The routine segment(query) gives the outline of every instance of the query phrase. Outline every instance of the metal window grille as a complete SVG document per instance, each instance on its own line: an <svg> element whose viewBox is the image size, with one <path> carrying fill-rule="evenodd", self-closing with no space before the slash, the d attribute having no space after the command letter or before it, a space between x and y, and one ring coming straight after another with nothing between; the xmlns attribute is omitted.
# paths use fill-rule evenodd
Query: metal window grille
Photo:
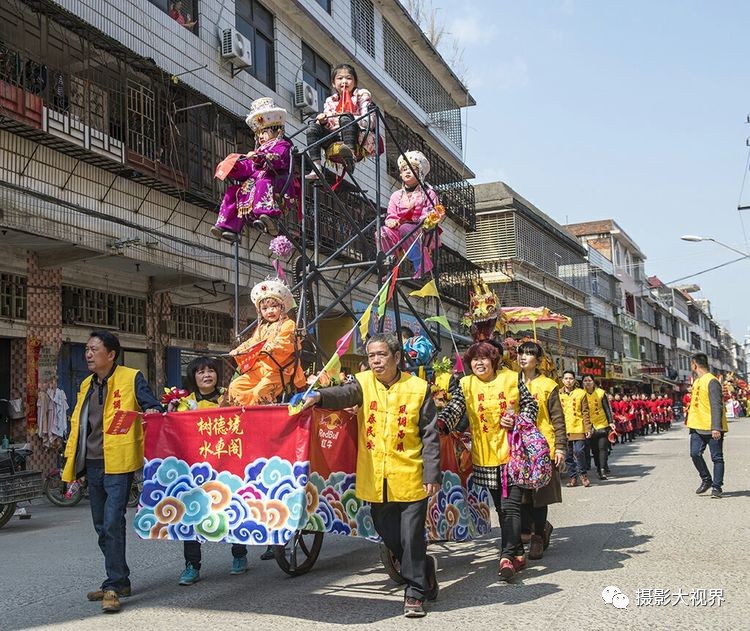
<svg viewBox="0 0 750 631"><path fill-rule="evenodd" d="M303 41L302 46L303 76L303 80L313 86L314 86L318 94L319 108L322 112L323 105L326 99L331 93L331 66L328 62L305 43Z"/></svg>
<svg viewBox="0 0 750 631"><path fill-rule="evenodd" d="M431 122L445 134L458 148L462 148L462 134L460 109L450 95L419 58L412 48L401 38L388 20L383 19L384 61L385 70L412 99L430 116Z"/></svg>
<svg viewBox="0 0 750 631"><path fill-rule="evenodd" d="M440 155L433 151L421 136L415 132L401 120L386 113L385 117L387 126L403 150L420 150L430 162L431 168L428 180L438 194L441 202L450 216L467 230L473 230L476 223L474 187L458 172L445 161ZM395 143L386 140L386 156L388 173L398 181L399 175L397 160L399 155L399 151Z"/></svg>
<svg viewBox="0 0 750 631"><path fill-rule="evenodd" d="M26 320L27 293L27 281L25 276L3 273L0 276L0 317L15 320Z"/></svg>
<svg viewBox="0 0 750 631"><path fill-rule="evenodd" d="M175 338L213 344L229 344L234 320L227 314L203 310L195 308L176 305L172 305L171 312L171 317L174 324Z"/></svg>
<svg viewBox="0 0 750 631"><path fill-rule="evenodd" d="M127 85L128 144L133 150L151 160L155 160L155 98L154 93L151 89L128 78Z"/></svg>
<svg viewBox="0 0 750 631"><path fill-rule="evenodd" d="M128 333L146 335L146 301L142 298L93 289L68 286L63 286L62 291L63 299L63 321L68 324L80 324L100 326L111 328Z"/></svg>
<svg viewBox="0 0 750 631"><path fill-rule="evenodd" d="M439 271L439 286L441 295L465 306L469 305L469 290L472 285L472 281L479 279L479 267L475 264L450 248L442 245L439 250L439 263L437 267Z"/></svg>
<svg viewBox="0 0 750 631"><path fill-rule="evenodd" d="M374 39L374 5L372 0L351 0L351 20L352 36L357 43L362 46L371 57L374 57L375 52Z"/></svg>
<svg viewBox="0 0 750 631"><path fill-rule="evenodd" d="M547 233L543 232L534 224L524 216L517 214L516 223L517 256L520 260L525 261L552 275L557 276L559 267L565 265L572 265L582 263L583 257L570 247L559 241ZM588 279L584 278L584 282L588 285Z"/></svg>
<svg viewBox="0 0 750 631"><path fill-rule="evenodd" d="M256 0L236 0L236 29L250 42L252 49L252 66L244 70L275 91L274 15Z"/></svg>
<svg viewBox="0 0 750 631"><path fill-rule="evenodd" d="M485 261L509 259L515 258L516 251L515 246L515 226L514 222L515 212L504 212L479 215L476 221L477 231L466 235L467 254L472 261Z"/></svg>

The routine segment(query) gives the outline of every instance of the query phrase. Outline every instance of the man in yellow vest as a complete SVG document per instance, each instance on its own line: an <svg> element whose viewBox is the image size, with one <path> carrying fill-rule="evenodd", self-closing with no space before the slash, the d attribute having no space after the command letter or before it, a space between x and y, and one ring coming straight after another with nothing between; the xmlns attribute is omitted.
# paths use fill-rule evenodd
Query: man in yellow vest
<svg viewBox="0 0 750 631"><path fill-rule="evenodd" d="M356 473L356 496L370 503L374 526L384 543L399 561L402 576L406 582L404 608L405 617L421 617L425 615L424 601L436 599L438 591L435 559L426 555L425 525L428 497L439 491L441 478L439 435L437 427L437 415L429 384L422 379L399 370L401 351L398 338L391 334L377 334L368 339L366 349L370 370L356 374L353 383L323 389L308 396L305 408L318 403L326 409L341 409L358 405L358 449Z"/></svg>
<svg viewBox="0 0 750 631"><path fill-rule="evenodd" d="M65 452L66 461L62 476L64 481L72 482L83 475L87 476L92 517L100 548L104 554L106 575L100 589L86 594L89 601L102 601L102 609L106 614L120 611L119 596L130 596L131 588L125 555L126 533L125 513L133 479L134 472L142 468L144 455L143 432L140 416L128 428L124 422L120 430L110 434L117 411L163 410L140 371L115 365L121 349L119 339L110 331L95 331L90 334L85 351L87 367L93 373L82 382L71 418L71 429Z"/></svg>
<svg viewBox="0 0 750 631"><path fill-rule="evenodd" d="M563 408L568 442L566 460L569 479L567 487L575 487L579 476L584 487L590 487L590 482L587 473L587 465L585 455L586 442L593 432L589 416L589 410L584 390L578 387L574 372L565 370L562 377L563 387L560 391L560 400Z"/></svg>
<svg viewBox="0 0 750 631"><path fill-rule="evenodd" d="M728 428L721 384L717 378L709 372L707 354L699 353L691 357L691 369L696 378L692 385L692 391L687 421L690 434L690 456L701 478L701 484L696 490L696 494L701 494L712 488L711 498L721 499L724 473L723 440ZM709 471L703 456L706 446L709 448L713 465L713 477Z"/></svg>

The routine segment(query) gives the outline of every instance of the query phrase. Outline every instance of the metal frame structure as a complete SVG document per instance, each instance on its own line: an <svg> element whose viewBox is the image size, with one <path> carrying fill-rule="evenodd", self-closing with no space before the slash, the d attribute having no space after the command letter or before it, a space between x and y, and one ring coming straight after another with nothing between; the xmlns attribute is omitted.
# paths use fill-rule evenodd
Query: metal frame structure
<svg viewBox="0 0 750 631"><path fill-rule="evenodd" d="M291 241L300 259L297 282L291 287L293 293L299 292L297 323L298 336L304 337L310 331L317 331L319 322L339 306L356 322L359 318L344 301L372 275L377 275L379 287L389 278L396 264L396 256L402 245L423 229L418 224L387 251L381 250L380 235L382 211L381 151L375 153L375 200L371 200L351 173L347 181L356 196L375 216L364 226L354 217L326 178L324 172L315 165L310 157L311 150L338 138L341 130L367 119L369 124L364 133L374 133L379 140L382 127L401 155L405 153L378 106L373 106L366 114L359 116L302 150L295 150L288 177L287 187L293 176L296 162L301 176L310 167L319 178L311 184L302 176L301 213L299 236L295 235L288 222L280 221L280 232ZM320 192L328 193L334 204L347 221L354 234L335 248L333 252L321 260L320 245ZM398 286L392 296L396 332L402 345L400 310L401 301L416 319L438 352L441 342L440 330L432 332L402 289ZM356 240L368 240L367 233L375 229L375 251L360 261L340 264L336 259L343 258ZM233 247L235 270L235 327L238 341L256 326L257 320L243 329L239 330L240 263L238 242ZM326 273L344 271L351 273L344 291L335 290ZM318 308L321 283L336 297L322 309ZM433 275L439 289L439 257L435 255L433 265ZM308 208L307 186L312 186L312 207ZM328 359L326 352L316 346L316 354ZM418 173L412 169L413 174L421 186L425 185ZM384 318L377 323L382 332L385 322ZM370 130L369 121L374 113L374 124ZM344 179L342 174L337 185Z"/></svg>

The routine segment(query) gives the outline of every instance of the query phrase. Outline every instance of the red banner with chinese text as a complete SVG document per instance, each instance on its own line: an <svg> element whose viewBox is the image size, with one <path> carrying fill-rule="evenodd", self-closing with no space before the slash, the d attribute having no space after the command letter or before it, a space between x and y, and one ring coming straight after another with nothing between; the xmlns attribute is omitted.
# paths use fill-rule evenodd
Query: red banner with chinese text
<svg viewBox="0 0 750 631"><path fill-rule="evenodd" d="M244 478L246 465L258 459L276 456L291 463L308 460L310 436L310 411L292 417L288 416L287 405L279 406L266 406L211 408L163 414L150 414L145 416L145 460L161 459L173 456L189 464L207 462L213 469L227 471Z"/></svg>

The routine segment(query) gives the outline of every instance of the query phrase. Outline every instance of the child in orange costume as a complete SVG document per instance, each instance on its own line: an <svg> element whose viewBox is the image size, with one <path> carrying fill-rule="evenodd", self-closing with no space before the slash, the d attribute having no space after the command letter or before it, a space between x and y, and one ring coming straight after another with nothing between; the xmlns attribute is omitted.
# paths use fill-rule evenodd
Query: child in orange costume
<svg viewBox="0 0 750 631"><path fill-rule="evenodd" d="M251 338L238 346L229 354L239 355L261 341L267 341L258 359L249 371L234 379L229 386L228 393L230 400L239 405L246 406L273 403L282 392L285 385L292 383L296 389L305 385L305 377L299 364L294 357L297 346L295 331L295 321L286 315L294 306L293 296L287 286L280 279L272 279L256 284L251 291L251 299L255 305L259 316L259 322Z"/></svg>

